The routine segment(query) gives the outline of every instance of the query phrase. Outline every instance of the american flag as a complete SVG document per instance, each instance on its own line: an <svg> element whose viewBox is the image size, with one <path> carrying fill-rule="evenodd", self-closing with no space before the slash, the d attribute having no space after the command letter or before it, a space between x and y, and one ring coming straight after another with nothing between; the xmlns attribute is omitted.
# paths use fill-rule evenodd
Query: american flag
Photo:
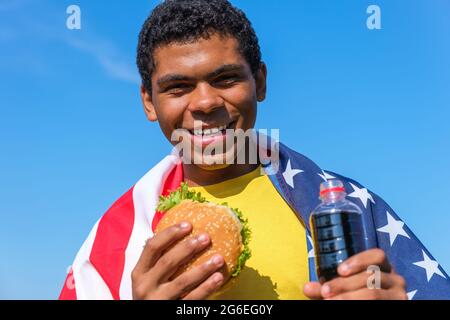
<svg viewBox="0 0 450 320"><path fill-rule="evenodd" d="M276 187L304 222L308 230L308 243L310 272L313 281L315 276L314 255L308 222L310 213L319 203L318 195L320 183L329 179L338 179L342 181L346 190L348 200L352 201L362 209L364 226L367 234L369 247L383 249L395 271L405 278L407 287L407 294L409 299L450 299L450 281L448 276L440 265L389 205L379 196L355 181L332 172L323 170L308 158L280 144L280 163L281 167L278 173L269 176Z"/></svg>
<svg viewBox="0 0 450 320"><path fill-rule="evenodd" d="M319 203L319 184L328 179L338 179L343 182L347 193L347 198L359 206L363 212L363 221L369 246L383 249L397 272L405 278L407 285L407 294L409 299L450 299L450 284L449 277L430 253L384 200L355 181L332 172L323 170L311 160L279 143L277 145L279 152L277 163L269 162L264 165L265 171L276 188L307 228L307 238L310 278L316 281L314 255L309 227L309 215ZM174 153L165 158L153 168L116 202L112 206L95 225L79 251L67 276L59 299L132 299L131 273L139 258L146 240L153 235L154 228L161 217L161 213L155 211L159 196L177 188L183 180L183 172L180 160Z"/></svg>

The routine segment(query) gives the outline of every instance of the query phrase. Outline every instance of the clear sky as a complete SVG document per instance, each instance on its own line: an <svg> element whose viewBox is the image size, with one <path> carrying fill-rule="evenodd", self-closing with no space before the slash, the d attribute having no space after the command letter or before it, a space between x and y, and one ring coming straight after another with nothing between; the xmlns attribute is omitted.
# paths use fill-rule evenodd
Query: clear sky
<svg viewBox="0 0 450 320"><path fill-rule="evenodd" d="M109 206L171 149L156 124L147 122L139 98L139 77L134 63L138 32L147 15L158 1L143 0L135 1L76 1L0 0L0 298L20 298L57 299L67 270L92 226ZM450 192L450 125L450 2L446 0L371 0L303 0L281 1L233 0L234 4L243 9L253 23L260 40L263 57L269 68L267 101L259 105L257 128L279 128L281 140L290 147L306 155L324 168L353 178L383 197L408 225L449 273L450 269L450 216L446 205ZM371 3L381 7L381 31L366 28L367 8ZM81 7L81 30L68 30L66 8L73 3Z"/></svg>

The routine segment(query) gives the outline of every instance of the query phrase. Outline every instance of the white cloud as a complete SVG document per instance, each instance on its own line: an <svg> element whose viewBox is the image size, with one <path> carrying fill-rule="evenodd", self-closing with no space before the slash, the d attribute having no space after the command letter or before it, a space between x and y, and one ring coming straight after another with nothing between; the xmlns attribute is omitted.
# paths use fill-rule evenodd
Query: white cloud
<svg viewBox="0 0 450 320"><path fill-rule="evenodd" d="M43 46L53 42L60 44L65 44L93 58L106 73L111 78L137 85L141 84L139 75L134 63L134 58L131 62L123 53L117 45L92 31L80 30L69 31L65 28L65 24L58 25L57 21L64 21L61 17L66 15L66 11L58 12L54 11L53 8L45 8L45 10L41 7L35 11L36 7L41 5L39 1L29 0L0 1L0 12L8 12L8 21L0 21L0 45L5 46L16 41L15 45L6 50L10 56L10 59L3 59L10 62L15 60L19 57L32 58L42 60L32 54L26 46L22 47L20 43L31 38L34 42L42 40ZM47 65L51 68L47 61L41 60L41 65ZM45 11L45 18L41 15ZM7 64L8 68L14 67Z"/></svg>
<svg viewBox="0 0 450 320"><path fill-rule="evenodd" d="M66 37L65 41L72 47L77 49L95 58L98 62L110 76L116 79L139 85L141 82L136 68L127 61L122 58L116 47L112 43L102 40L92 41L94 40L88 41L79 39Z"/></svg>

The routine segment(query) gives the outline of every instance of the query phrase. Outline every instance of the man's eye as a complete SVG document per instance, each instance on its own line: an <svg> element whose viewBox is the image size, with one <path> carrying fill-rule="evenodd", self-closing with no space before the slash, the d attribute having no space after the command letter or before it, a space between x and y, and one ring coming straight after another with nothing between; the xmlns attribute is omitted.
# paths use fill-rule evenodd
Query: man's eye
<svg viewBox="0 0 450 320"><path fill-rule="evenodd" d="M175 85L174 85L167 87L164 91L171 94L178 94L183 93L189 90L190 90L191 86L188 84L177 84Z"/></svg>
<svg viewBox="0 0 450 320"><path fill-rule="evenodd" d="M224 77L216 79L214 82L217 85L231 85L235 83L239 80L238 77L234 76L226 76L228 77Z"/></svg>

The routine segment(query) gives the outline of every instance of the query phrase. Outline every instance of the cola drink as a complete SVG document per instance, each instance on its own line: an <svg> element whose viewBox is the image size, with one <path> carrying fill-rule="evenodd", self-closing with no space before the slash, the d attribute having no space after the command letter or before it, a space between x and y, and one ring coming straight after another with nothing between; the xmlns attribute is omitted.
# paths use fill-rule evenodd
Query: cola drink
<svg viewBox="0 0 450 320"><path fill-rule="evenodd" d="M310 223L314 245L316 270L320 282L324 283L338 276L337 267L351 256L368 249L367 248L361 210L357 205L345 199L346 195L343 183L339 180L330 180L321 184L320 189L320 195L321 203L312 212L310 218Z"/></svg>

